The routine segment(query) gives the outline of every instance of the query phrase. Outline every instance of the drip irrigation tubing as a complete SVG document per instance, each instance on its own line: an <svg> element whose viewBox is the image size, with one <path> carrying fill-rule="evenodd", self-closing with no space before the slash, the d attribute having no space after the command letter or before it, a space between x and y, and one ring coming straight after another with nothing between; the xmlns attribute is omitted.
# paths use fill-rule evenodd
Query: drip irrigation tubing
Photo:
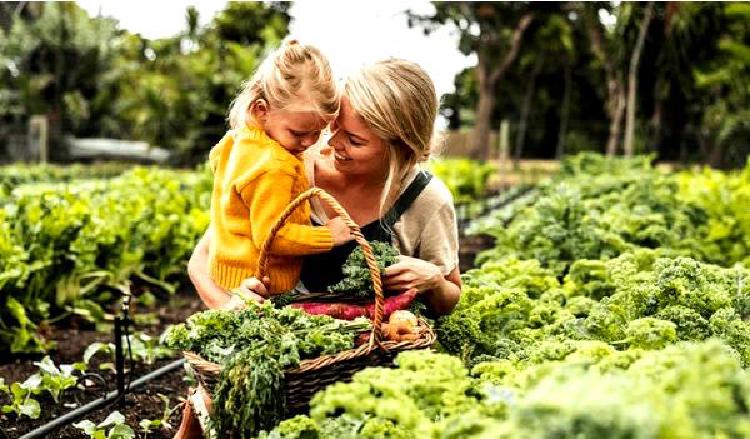
<svg viewBox="0 0 750 439"><path fill-rule="evenodd" d="M85 405L49 422L22 436L18 439L31 439L44 437L57 429L77 420L89 413L117 400L120 396L116 390L110 392L104 397L90 402ZM158 377L183 367L185 360L181 359L168 364L145 375L133 381L130 385L130 389L135 389Z"/></svg>

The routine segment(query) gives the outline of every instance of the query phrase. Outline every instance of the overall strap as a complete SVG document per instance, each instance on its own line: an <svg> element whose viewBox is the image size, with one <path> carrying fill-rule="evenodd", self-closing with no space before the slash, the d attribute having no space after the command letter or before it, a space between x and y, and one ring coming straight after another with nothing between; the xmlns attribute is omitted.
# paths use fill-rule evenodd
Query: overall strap
<svg viewBox="0 0 750 439"><path fill-rule="evenodd" d="M407 209L408 210L416 199L426 187L433 177L429 172L423 170L417 173L414 179L396 201L393 206L386 214L383 218L384 224L391 229Z"/></svg>

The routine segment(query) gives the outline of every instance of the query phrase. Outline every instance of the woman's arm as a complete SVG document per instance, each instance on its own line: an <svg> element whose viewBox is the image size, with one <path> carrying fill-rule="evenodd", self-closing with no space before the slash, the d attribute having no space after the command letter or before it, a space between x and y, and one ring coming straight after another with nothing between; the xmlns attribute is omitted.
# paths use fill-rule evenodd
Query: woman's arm
<svg viewBox="0 0 750 439"><path fill-rule="evenodd" d="M236 309L244 306L244 301L238 295L230 294L220 287L211 279L208 268L208 258L211 230L210 227L199 241L194 250L188 263L188 273L191 280L199 295L206 306L211 309ZM260 295L266 294L266 290L263 284L255 278L244 279L240 288L242 295L246 298L262 302L264 298Z"/></svg>
<svg viewBox="0 0 750 439"><path fill-rule="evenodd" d="M450 313L459 301L461 293L461 285L460 272L458 266L440 281L437 287L426 292L425 296L425 301L434 314L439 315L445 315Z"/></svg>
<svg viewBox="0 0 750 439"><path fill-rule="evenodd" d="M231 296L215 283L210 277L208 268L209 266L208 259L211 230L210 227L199 241L194 250L188 263L188 272L190 279L203 302L208 308L213 309L224 308L230 300Z"/></svg>

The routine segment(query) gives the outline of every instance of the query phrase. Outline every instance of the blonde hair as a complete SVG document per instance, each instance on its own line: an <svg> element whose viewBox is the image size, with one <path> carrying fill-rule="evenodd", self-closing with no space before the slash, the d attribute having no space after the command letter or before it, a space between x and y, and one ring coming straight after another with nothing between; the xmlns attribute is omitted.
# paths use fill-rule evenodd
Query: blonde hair
<svg viewBox="0 0 750 439"><path fill-rule="evenodd" d="M228 116L229 124L232 129L244 126L249 108L260 99L266 100L271 108L282 110L301 101L309 105L323 117L330 120L339 110L339 98L338 89L327 58L314 46L300 44L295 40L291 40L270 54L262 63L251 79L244 83L241 91L232 103Z"/></svg>
<svg viewBox="0 0 750 439"><path fill-rule="evenodd" d="M427 160L432 152L434 126L438 111L438 100L433 81L425 71L416 63L399 59L387 59L364 68L349 77L344 84L344 93L348 98L353 108L375 134L386 142L389 156L389 169L380 203L381 218L385 208L394 202L402 186L404 177L416 164Z"/></svg>

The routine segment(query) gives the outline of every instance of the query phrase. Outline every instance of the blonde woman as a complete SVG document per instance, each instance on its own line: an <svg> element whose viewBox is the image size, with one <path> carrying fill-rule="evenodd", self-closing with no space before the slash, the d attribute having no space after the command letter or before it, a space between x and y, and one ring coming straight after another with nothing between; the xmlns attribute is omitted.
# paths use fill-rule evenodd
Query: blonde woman
<svg viewBox="0 0 750 439"><path fill-rule="evenodd" d="M455 213L450 193L443 183L420 169L419 164L429 158L433 142L433 129L438 108L438 102L433 82L422 68L408 61L389 59L365 68L348 78L343 88L339 114L331 126L333 135L325 146L308 150L304 158L307 177L312 185L323 189L335 197L360 227L366 239L394 243L401 253L399 262L385 269L384 285L391 291L416 289L434 315L448 314L458 301L461 290L460 274L458 266L458 243ZM206 306L210 308L236 308L233 297L211 279L209 272L209 252L211 235L207 232L197 245L188 265L190 277ZM325 252L304 257L300 279L308 289L319 290L342 279L341 267L356 244L350 242ZM204 421L210 409L210 396L200 389L192 394L183 414L183 422L176 438L201 437L202 429L194 415L195 410ZM241 294L262 301L268 290L258 279L248 278L241 283ZM328 208L314 201L312 205L312 223L324 224L335 215Z"/></svg>
<svg viewBox="0 0 750 439"><path fill-rule="evenodd" d="M460 297L461 285L458 264L458 243L454 209L451 196L444 184L421 169L419 165L429 158L433 143L433 129L438 108L438 101L432 80L422 68L409 61L390 59L368 66L348 78L343 87L339 114L331 126L332 136L325 146L308 150L304 158L308 179L312 185L323 189L335 197L361 227L366 239L390 242L396 245L402 255L398 263L386 268L384 282L388 289L397 291L415 289L421 294L421 299L435 315L448 314ZM355 244L350 242L329 251L304 257L300 280L309 290L319 290L342 279L341 267ZM190 276L200 296L209 308L233 307L229 295L211 281L208 271L208 250L211 238L207 233L196 247L188 266ZM261 301L267 290L257 279L249 278L240 285L246 294ZM312 221L323 225L334 214L319 202L312 202Z"/></svg>

